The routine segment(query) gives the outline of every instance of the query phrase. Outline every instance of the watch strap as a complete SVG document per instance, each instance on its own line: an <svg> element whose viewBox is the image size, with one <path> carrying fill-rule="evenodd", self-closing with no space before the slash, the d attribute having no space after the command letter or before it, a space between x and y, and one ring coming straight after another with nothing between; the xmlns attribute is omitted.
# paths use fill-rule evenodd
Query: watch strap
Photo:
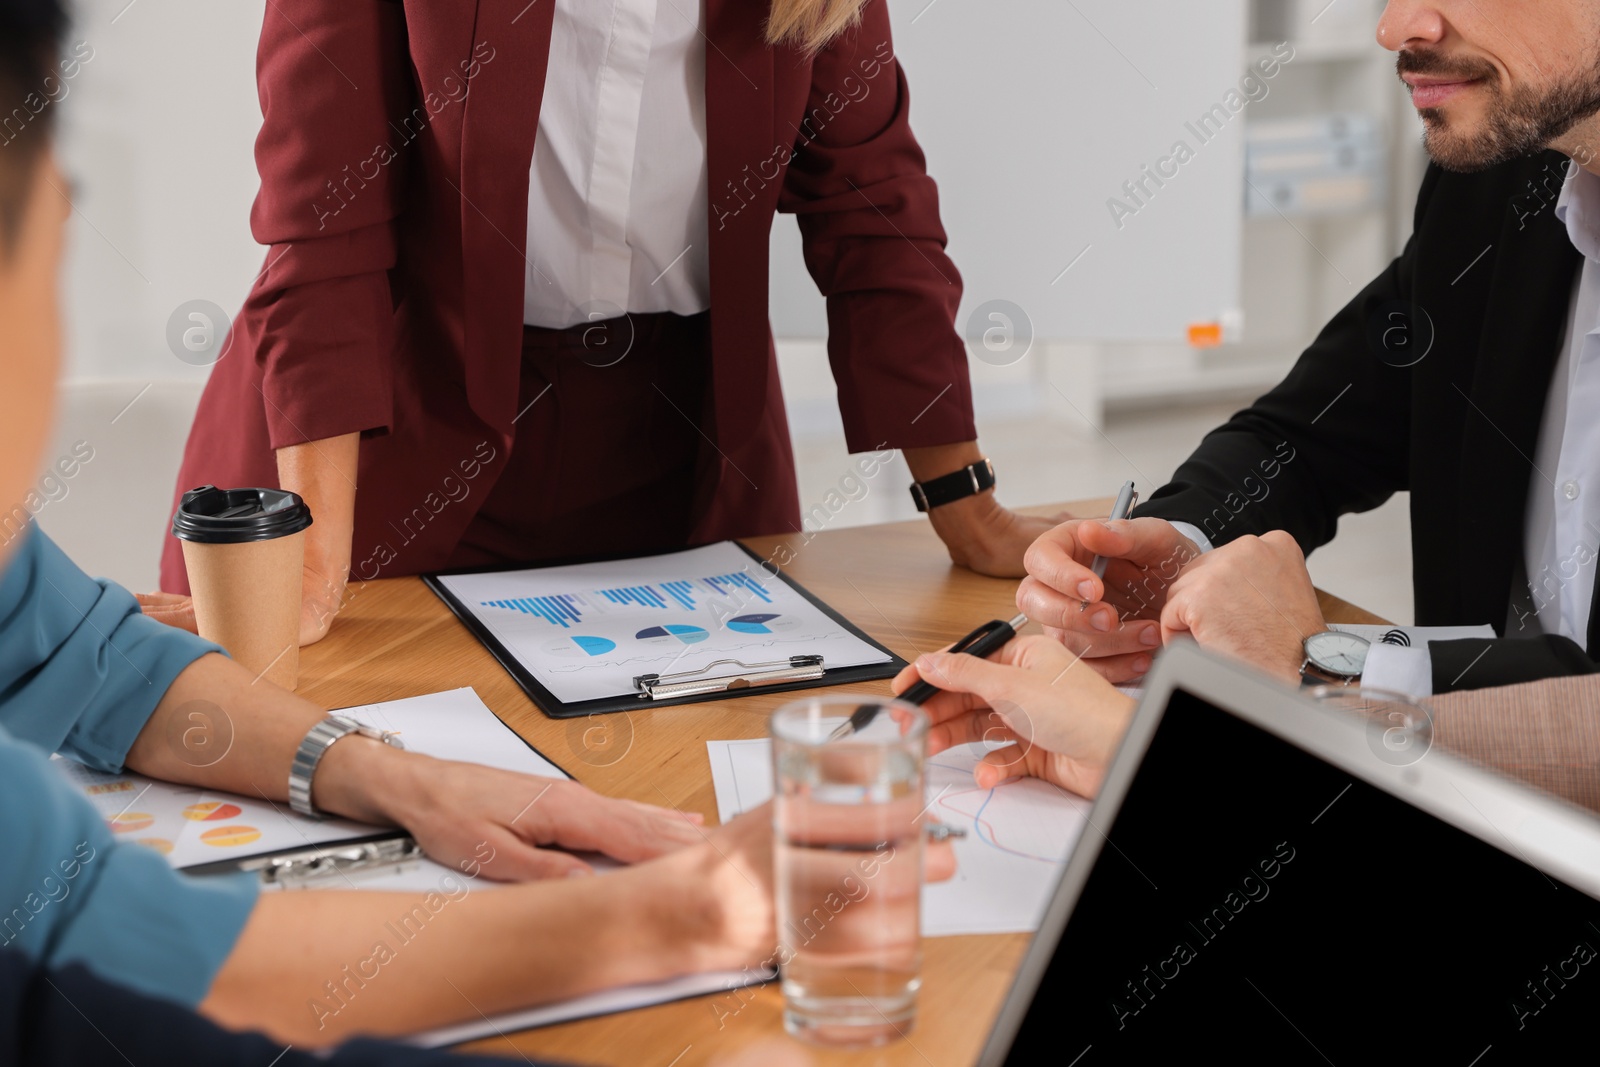
<svg viewBox="0 0 1600 1067"><path fill-rule="evenodd" d="M288 792L291 809L300 814L311 818L320 819L324 814L317 810L311 800L315 773L324 755L334 743L351 734L358 734L376 739L397 748L405 747L393 732L379 730L343 716L329 715L313 726L301 741L292 762L289 777Z"/></svg>
<svg viewBox="0 0 1600 1067"><path fill-rule="evenodd" d="M987 458L946 475L911 485L910 491L919 512L924 512L991 489L996 485L996 475L992 462Z"/></svg>

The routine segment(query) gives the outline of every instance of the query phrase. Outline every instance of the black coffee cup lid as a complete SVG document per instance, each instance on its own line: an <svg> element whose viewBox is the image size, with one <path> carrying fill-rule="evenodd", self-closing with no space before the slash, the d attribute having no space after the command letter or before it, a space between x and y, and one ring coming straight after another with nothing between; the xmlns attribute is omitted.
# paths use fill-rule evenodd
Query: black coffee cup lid
<svg viewBox="0 0 1600 1067"><path fill-rule="evenodd" d="M223 489L207 485L185 492L173 520L172 531L177 538L191 542L211 544L237 544L269 540L303 531L313 523L310 509L297 494L281 490L257 488Z"/></svg>

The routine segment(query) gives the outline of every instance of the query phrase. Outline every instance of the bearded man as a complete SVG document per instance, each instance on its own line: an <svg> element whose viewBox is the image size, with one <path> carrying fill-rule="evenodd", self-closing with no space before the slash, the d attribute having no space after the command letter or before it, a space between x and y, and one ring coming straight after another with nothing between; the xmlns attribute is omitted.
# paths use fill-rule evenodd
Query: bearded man
<svg viewBox="0 0 1600 1067"><path fill-rule="evenodd" d="M1415 612L1418 625L1489 625L1496 637L1430 641L1424 648L1342 648L1324 665L1314 653L1322 618L1291 612L1273 567L1264 567L1216 601L1212 628L1252 628L1255 643L1270 641L1272 663L1315 681L1350 681L1422 693L1600 671L1600 613L1595 612L1596 556L1600 548L1600 2L1594 0L1390 0L1377 28L1378 43L1397 53L1397 69L1425 126L1425 147L1432 160L1418 195L1414 231L1403 252L1333 318L1278 386L1207 436L1172 479L1122 524L1074 519L1034 543L1018 605L1115 682L1139 676L1174 629L1163 615L1169 588L1214 546L1284 530L1298 547L1280 570L1304 569L1299 555L1333 539L1340 515L1373 509L1398 491L1410 491ZM1103 581L1089 567L1096 553L1112 559ZM1279 533L1260 556L1279 555L1287 539ZM1202 627L1186 627L1204 645Z"/></svg>

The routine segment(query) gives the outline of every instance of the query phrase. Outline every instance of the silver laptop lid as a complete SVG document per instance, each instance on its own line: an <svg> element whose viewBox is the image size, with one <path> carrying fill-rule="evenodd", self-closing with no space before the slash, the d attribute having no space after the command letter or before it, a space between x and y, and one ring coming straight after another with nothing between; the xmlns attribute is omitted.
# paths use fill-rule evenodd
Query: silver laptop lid
<svg viewBox="0 0 1600 1067"><path fill-rule="evenodd" d="M1600 824L1589 814L1433 749L1411 762L1395 759L1377 731L1233 664L1181 643L1163 653L979 1062L1074 1064L1185 1061L1207 1051L1237 1052L1249 1062L1355 1063L1421 1057L1417 1062L1539 1062L1579 1035L1595 1040L1591 1007L1600 996Z"/></svg>

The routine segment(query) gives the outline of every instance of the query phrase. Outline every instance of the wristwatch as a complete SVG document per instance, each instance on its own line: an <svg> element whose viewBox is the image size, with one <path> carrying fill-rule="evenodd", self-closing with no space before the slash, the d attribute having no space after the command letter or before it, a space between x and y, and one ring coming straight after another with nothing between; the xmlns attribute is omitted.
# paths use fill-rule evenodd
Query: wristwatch
<svg viewBox="0 0 1600 1067"><path fill-rule="evenodd" d="M406 747L395 732L382 730L340 715L329 715L310 729L301 742L291 765L288 790L291 808L302 815L320 819L323 815L312 804L313 778L323 756L334 743L351 734L356 734L374 739L399 749Z"/></svg>
<svg viewBox="0 0 1600 1067"><path fill-rule="evenodd" d="M918 511L925 513L932 509L993 488L997 482L992 462L987 458L949 474L920 483L914 482L909 488Z"/></svg>
<svg viewBox="0 0 1600 1067"><path fill-rule="evenodd" d="M1356 635L1340 631L1326 630L1307 637L1303 642L1304 660L1301 667L1301 683L1303 687L1331 684L1348 686L1360 680L1371 643Z"/></svg>

